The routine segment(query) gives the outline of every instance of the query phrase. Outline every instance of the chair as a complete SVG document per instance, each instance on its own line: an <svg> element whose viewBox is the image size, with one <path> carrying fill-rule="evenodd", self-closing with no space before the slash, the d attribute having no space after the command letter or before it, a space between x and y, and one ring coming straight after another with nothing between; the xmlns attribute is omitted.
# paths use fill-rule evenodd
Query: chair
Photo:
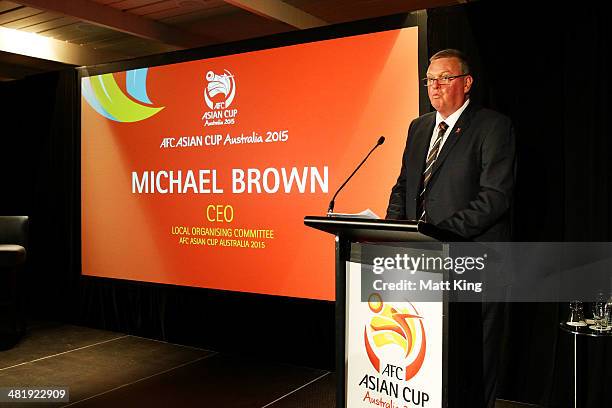
<svg viewBox="0 0 612 408"><path fill-rule="evenodd" d="M25 331L25 320L23 306L24 302L23 295L23 269L26 259L26 252L28 236L28 216L0 216L0 350L5 350L14 346L22 336Z"/></svg>

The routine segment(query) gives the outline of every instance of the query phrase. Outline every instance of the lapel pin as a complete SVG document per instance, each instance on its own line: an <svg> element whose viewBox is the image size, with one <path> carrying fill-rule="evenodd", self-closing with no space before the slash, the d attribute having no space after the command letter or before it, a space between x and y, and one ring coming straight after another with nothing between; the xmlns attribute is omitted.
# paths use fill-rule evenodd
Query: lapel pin
<svg viewBox="0 0 612 408"><path fill-rule="evenodd" d="M459 127L458 127L455 132L457 134L461 132L461 128Z"/></svg>

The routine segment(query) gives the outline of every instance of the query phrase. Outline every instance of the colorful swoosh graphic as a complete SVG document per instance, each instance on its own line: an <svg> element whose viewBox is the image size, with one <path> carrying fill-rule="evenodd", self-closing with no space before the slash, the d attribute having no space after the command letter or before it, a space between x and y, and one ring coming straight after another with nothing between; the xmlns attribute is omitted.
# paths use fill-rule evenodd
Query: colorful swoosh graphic
<svg viewBox="0 0 612 408"><path fill-rule="evenodd" d="M132 98L128 97L118 85L112 73L88 77L84 77L82 81L82 94L91 107L97 112L108 119L119 122L138 122L149 118L161 111L165 107L160 107L146 106L153 104L148 96L146 85L148 68L131 70L126 72L126 88L128 93Z"/></svg>

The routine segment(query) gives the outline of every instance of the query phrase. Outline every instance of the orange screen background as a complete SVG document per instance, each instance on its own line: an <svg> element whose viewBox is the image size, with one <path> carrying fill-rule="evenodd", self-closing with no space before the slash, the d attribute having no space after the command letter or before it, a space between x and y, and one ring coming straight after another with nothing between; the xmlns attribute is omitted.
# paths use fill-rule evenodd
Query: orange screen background
<svg viewBox="0 0 612 408"><path fill-rule="evenodd" d="M418 114L418 55L417 27L402 29L149 68L147 83L148 95L155 106L165 106L162 111L148 119L132 123L113 122L98 113L82 98L82 271L84 275L325 300L334 300L334 237L305 227L302 220L305 215L323 215L332 194L382 135L386 140L340 194L336 201L336 212L359 212L368 207L384 218L389 193L399 173L408 125ZM329 167L329 193L311 193L308 187L304 193L232 193L231 169L296 167L301 170L304 166ZM193 170L196 175L200 169L217 169L217 187L225 189L223 194L132 194L132 173L148 170ZM173 230L176 226L260 229L273 230L274 239L258 239L266 248L249 248L183 244ZM238 109L235 125L205 126L201 116L209 110L203 98L207 72L223 73L226 69L234 75L236 95L228 109ZM159 148L164 138L216 134L237 136L255 131L265 139L266 131L288 130L288 140L284 142L167 148ZM234 218L231 223L208 221L206 211L209 204L233 206ZM114 73L117 84L125 83L125 73Z"/></svg>

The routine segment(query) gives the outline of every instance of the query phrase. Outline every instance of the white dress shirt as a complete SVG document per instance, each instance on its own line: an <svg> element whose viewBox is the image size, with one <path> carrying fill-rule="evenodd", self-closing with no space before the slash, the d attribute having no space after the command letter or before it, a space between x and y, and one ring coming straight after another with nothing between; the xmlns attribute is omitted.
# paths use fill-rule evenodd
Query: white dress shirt
<svg viewBox="0 0 612 408"><path fill-rule="evenodd" d="M443 119L440 113L436 111L436 121L433 133L430 139L430 144L426 158L428 157L434 144L438 131L438 127L441 122L445 122L448 126L446 131L442 138L438 152L438 156L441 151L444 144L453 128L461 115L468 105L470 101L468 98L463 105L456 111L450 115L445 119Z"/></svg>

